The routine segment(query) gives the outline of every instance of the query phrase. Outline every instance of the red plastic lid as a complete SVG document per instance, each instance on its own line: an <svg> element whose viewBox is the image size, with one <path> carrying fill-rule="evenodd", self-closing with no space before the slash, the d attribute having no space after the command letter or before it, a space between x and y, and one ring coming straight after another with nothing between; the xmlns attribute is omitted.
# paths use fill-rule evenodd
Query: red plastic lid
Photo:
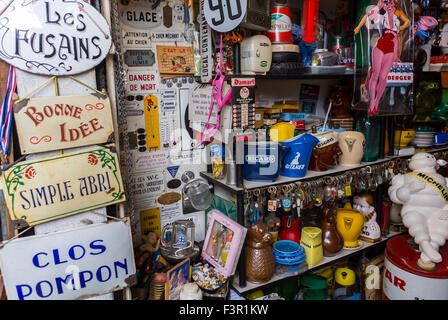
<svg viewBox="0 0 448 320"><path fill-rule="evenodd" d="M426 271L417 266L417 262L420 256L420 252L418 246L409 235L401 235L390 239L387 243L385 252L387 259L399 268L411 273L421 276L431 278L448 278L448 244L446 244L442 247L438 249L442 256L442 262L437 264L435 271Z"/></svg>

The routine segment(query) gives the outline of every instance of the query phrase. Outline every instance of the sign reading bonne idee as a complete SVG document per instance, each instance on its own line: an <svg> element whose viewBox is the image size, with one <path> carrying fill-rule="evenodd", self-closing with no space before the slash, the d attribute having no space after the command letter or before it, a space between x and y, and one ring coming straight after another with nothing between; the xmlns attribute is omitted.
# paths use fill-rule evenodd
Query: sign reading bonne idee
<svg viewBox="0 0 448 320"><path fill-rule="evenodd" d="M125 201L125 196L117 156L105 147L98 147L42 159L19 162L3 173L2 179L4 194L11 220L17 220L22 219L30 225L35 225L59 218Z"/></svg>
<svg viewBox="0 0 448 320"><path fill-rule="evenodd" d="M60 0L15 0L1 16L0 25L0 58L20 69L30 72L47 75L74 75L92 69L102 61L107 55L111 45L111 38L109 25L102 15L93 7L84 1Z"/></svg>
<svg viewBox="0 0 448 320"><path fill-rule="evenodd" d="M74 229L42 235L26 237L9 241L0 251L0 264L8 300L63 300L82 299L111 292L125 288L133 284L135 277L135 267L130 229L127 223L120 221L92 225Z"/></svg>
<svg viewBox="0 0 448 320"><path fill-rule="evenodd" d="M68 96L61 96L38 98L27 100L15 107L15 122L18 132L19 141L22 154L26 154L84 146L108 142L109 137L113 132L113 122L111 114L109 98L105 97L99 98L91 93L86 95Z"/></svg>

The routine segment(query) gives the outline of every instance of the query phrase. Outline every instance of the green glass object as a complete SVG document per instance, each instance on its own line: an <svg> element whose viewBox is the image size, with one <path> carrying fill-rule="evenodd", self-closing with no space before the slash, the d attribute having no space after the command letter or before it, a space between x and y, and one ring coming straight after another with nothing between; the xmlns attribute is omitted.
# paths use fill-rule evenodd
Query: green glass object
<svg viewBox="0 0 448 320"><path fill-rule="evenodd" d="M328 288L327 279L319 275L315 274L305 274L302 278L301 286L304 288L303 300L328 300Z"/></svg>
<svg viewBox="0 0 448 320"><path fill-rule="evenodd" d="M356 131L360 132L364 134L366 143L364 155L362 159L363 162L367 162L376 161L379 157L381 125L380 118L376 117L371 117L365 116L358 119L356 127Z"/></svg>
<svg viewBox="0 0 448 320"><path fill-rule="evenodd" d="M422 81L420 82L415 95L415 107L416 105L415 118L417 120L427 120L430 116L432 112L437 105L437 99L438 95L439 87L437 82Z"/></svg>
<svg viewBox="0 0 448 320"><path fill-rule="evenodd" d="M356 66L359 67L363 67L368 66L369 62L367 58L368 56L368 50L370 50L370 44L367 38L363 39L360 32L355 38L356 46L355 56ZM356 22L355 27L358 24L366 13L366 8L371 4L369 0L360 0L359 3Z"/></svg>
<svg viewBox="0 0 448 320"><path fill-rule="evenodd" d="M432 111L430 118L433 120L448 120L448 89L443 88L442 91L441 99L441 103L439 105L436 109Z"/></svg>

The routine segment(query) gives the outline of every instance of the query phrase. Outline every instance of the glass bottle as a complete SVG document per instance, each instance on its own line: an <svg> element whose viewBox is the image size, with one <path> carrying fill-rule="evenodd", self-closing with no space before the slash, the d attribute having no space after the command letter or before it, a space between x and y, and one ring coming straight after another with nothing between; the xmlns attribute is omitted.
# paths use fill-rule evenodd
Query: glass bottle
<svg viewBox="0 0 448 320"><path fill-rule="evenodd" d="M365 137L365 150L364 155L362 159L363 162L367 162L376 161L379 156L380 134L381 126L380 117L372 117L364 116L357 119L356 131L363 133Z"/></svg>

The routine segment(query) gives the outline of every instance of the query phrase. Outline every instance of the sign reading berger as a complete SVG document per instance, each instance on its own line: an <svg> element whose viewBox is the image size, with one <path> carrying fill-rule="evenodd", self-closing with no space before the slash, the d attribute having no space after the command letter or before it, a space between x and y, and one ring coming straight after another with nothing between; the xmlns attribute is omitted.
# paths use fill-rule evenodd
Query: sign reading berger
<svg viewBox="0 0 448 320"><path fill-rule="evenodd" d="M113 132L113 123L110 106L110 102L108 97L99 98L95 95L91 94L71 96L60 96L40 98L36 98L24 101L15 106L14 113L15 122L18 132L19 142L22 154L27 154L69 148L105 143Z"/></svg>
<svg viewBox="0 0 448 320"><path fill-rule="evenodd" d="M82 299L115 291L133 285L135 272L135 266L130 228L128 222L119 221L92 225L48 234L26 237L9 241L0 251L0 264L8 300L57 300Z"/></svg>
<svg viewBox="0 0 448 320"><path fill-rule="evenodd" d="M6 204L12 221L22 219L30 225L35 225L63 217L126 201L117 156L105 147L97 147L80 151L41 159L19 162L3 173L2 181Z"/></svg>

